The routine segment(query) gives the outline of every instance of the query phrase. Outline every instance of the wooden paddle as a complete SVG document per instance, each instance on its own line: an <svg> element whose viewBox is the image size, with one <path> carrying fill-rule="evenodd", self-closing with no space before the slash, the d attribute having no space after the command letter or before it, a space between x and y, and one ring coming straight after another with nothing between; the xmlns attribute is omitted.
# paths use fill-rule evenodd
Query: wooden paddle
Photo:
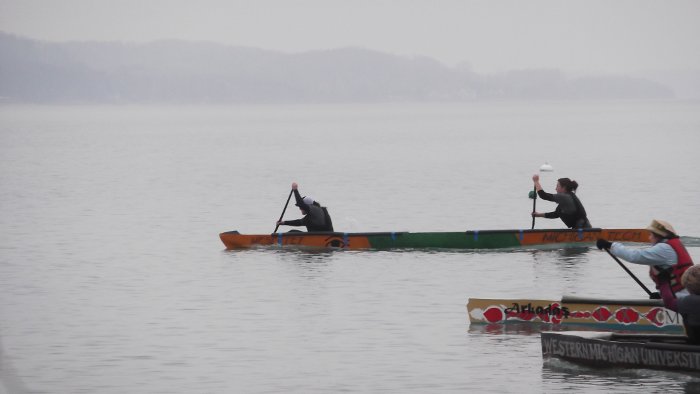
<svg viewBox="0 0 700 394"><path fill-rule="evenodd" d="M617 257L612 254L608 248L604 248L607 253L629 274L644 290L650 297L652 296L652 292L630 271Z"/></svg>
<svg viewBox="0 0 700 394"><path fill-rule="evenodd" d="M293 193L294 189L291 189L288 197L282 212L279 219L278 218L278 222L281 221L284 215L287 208L289 202ZM279 224L277 224L273 233L277 233L278 227L279 229Z"/></svg>

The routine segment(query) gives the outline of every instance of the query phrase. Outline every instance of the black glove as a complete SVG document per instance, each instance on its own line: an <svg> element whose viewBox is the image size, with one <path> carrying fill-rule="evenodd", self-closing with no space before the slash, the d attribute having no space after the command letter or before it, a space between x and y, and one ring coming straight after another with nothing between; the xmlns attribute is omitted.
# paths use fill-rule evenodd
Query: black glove
<svg viewBox="0 0 700 394"><path fill-rule="evenodd" d="M661 299L661 296L659 292L654 292L649 295L650 300L651 299Z"/></svg>
<svg viewBox="0 0 700 394"><path fill-rule="evenodd" d="M604 239L598 239L596 243L597 248L601 250L604 249L610 249L610 248L612 245L612 243Z"/></svg>
<svg viewBox="0 0 700 394"><path fill-rule="evenodd" d="M659 269L657 268L658 272L657 277L659 283L662 283L669 282L671 278L671 273L672 269L671 268Z"/></svg>

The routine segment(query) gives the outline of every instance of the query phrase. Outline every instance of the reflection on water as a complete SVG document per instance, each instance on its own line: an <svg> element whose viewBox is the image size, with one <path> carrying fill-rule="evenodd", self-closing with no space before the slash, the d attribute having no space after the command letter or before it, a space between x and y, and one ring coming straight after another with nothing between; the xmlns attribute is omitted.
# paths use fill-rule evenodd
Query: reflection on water
<svg viewBox="0 0 700 394"><path fill-rule="evenodd" d="M592 385L602 387L614 385L616 392L639 392L639 386L658 387L658 382L664 381L664 392L673 391L691 393L700 393L700 373L686 372L681 373L672 371L637 368L598 368L588 365L578 364L556 358L545 358L543 362L542 374L544 386L549 382L557 382L557 387L578 390ZM629 391L624 391L623 387L629 387ZM565 381L565 387L560 386Z"/></svg>
<svg viewBox="0 0 700 394"><path fill-rule="evenodd" d="M23 394L29 392L25 386L25 385L18 375L11 361L7 356L2 343L2 335L0 335L0 394L8 393L9 394Z"/></svg>
<svg viewBox="0 0 700 394"><path fill-rule="evenodd" d="M285 249L280 248L272 250L272 253L280 258L290 258L297 259L301 261L312 262L326 262L333 258L334 254L340 251L316 248L307 248Z"/></svg>
<svg viewBox="0 0 700 394"><path fill-rule="evenodd" d="M587 262L589 254L592 250L590 247L586 246L566 246L568 247L547 249L531 250L528 251L536 261L539 259L545 259L549 262L554 257L558 262L563 263L562 266L570 267L578 264Z"/></svg>
<svg viewBox="0 0 700 394"><path fill-rule="evenodd" d="M561 258L561 261L578 263L579 262L587 261L586 256L591 250L591 247L581 246L574 246L562 248L557 250L558 254Z"/></svg>
<svg viewBox="0 0 700 394"><path fill-rule="evenodd" d="M468 332L471 334L479 334L502 335L506 334L513 335L538 335L543 331L552 330L552 324L522 323L509 323L507 324L470 324Z"/></svg>

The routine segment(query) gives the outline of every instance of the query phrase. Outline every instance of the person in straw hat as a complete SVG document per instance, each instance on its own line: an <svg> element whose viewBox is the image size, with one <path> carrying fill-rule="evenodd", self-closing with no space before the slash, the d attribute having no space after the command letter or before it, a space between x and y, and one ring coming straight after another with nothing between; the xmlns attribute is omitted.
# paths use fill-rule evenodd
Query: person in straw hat
<svg viewBox="0 0 700 394"><path fill-rule="evenodd" d="M666 221L654 219L647 228L650 234L649 241L652 246L644 249L631 249L618 242L610 242L604 239L598 239L596 244L599 249L608 249L614 255L634 264L648 265L650 269L650 275L658 290L660 283L659 275L668 276L671 291L675 296L681 297L689 294L681 282L681 277L686 270L693 265L693 261L672 225ZM660 298L660 294L654 294L654 298Z"/></svg>
<svg viewBox="0 0 700 394"><path fill-rule="evenodd" d="M681 314L686 333L691 343L696 344L700 344L700 265L693 265L686 270L681 278L681 282L690 295L677 299L674 295L667 277L663 275L660 277L661 285L659 289L666 308L673 310Z"/></svg>

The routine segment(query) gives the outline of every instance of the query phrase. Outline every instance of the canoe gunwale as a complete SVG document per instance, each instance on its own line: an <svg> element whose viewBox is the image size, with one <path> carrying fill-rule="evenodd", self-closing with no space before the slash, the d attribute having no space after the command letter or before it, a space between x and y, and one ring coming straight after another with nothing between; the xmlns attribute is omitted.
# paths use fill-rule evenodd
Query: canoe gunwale
<svg viewBox="0 0 700 394"><path fill-rule="evenodd" d="M559 228L555 229L510 229L478 230L450 231L421 232L401 231L356 232L321 231L317 232L297 231L270 233L269 235L274 237L283 236L334 236L398 236L406 234L416 235L429 234L458 234L477 235L500 234L517 234L522 233L526 234L537 233L597 233L605 231L630 230L640 230L638 229L610 229L596 228L564 229ZM221 234L228 234L245 235L236 230L222 232ZM265 235L263 234L253 234L256 235Z"/></svg>
<svg viewBox="0 0 700 394"><path fill-rule="evenodd" d="M664 307L664 304L662 300L654 299L616 299L594 298L575 296L563 296L561 299L561 303L566 304L585 304L608 305L620 305L641 306Z"/></svg>

